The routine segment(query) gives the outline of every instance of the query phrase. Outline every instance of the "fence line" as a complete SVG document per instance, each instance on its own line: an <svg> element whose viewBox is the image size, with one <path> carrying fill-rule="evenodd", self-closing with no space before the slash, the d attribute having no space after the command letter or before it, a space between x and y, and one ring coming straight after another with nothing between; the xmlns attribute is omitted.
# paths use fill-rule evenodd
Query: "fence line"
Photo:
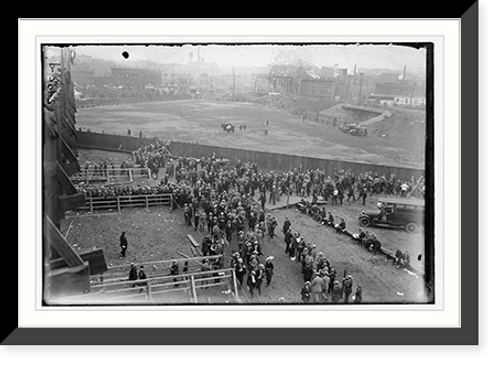
<svg viewBox="0 0 500 367"><path fill-rule="evenodd" d="M138 194L134 195L129 195L110 197L94 197L90 196L86 197L86 204L76 209L77 210L89 211L92 213L97 210L116 210L120 213L123 208L138 207L144 207L148 208L151 206L158 206L163 205L172 207L173 205L172 194Z"/></svg>
<svg viewBox="0 0 500 367"><path fill-rule="evenodd" d="M148 168L103 168L94 167L85 169L83 169L79 172L71 176L71 181L75 183L84 182L88 184L91 181L95 181L124 180L132 182L134 178L147 178L151 179L151 170Z"/></svg>
<svg viewBox="0 0 500 367"><path fill-rule="evenodd" d="M342 170L349 170L356 174L364 173L370 171L388 177L394 173L398 179L409 180L413 177L425 176L425 169L391 166L322 158L308 157L262 151L197 144L177 141L171 141L168 150L175 156L185 156L198 158L205 157L211 157L214 152L218 158L226 158L234 163L238 161L255 161L260 168L268 170L291 171L300 166L304 169L323 169L327 175L331 176ZM158 142L155 138L151 139L86 132L78 132L78 145L100 149L120 149L137 150L142 146Z"/></svg>
<svg viewBox="0 0 500 367"><path fill-rule="evenodd" d="M410 180L412 176L416 178L421 176L425 176L425 170L421 169L389 166L355 162L350 162L331 159L297 156L293 155L260 151L188 143L173 141L170 145L169 149L172 154L178 156L186 156L198 158L211 156L214 152L218 158L228 158L234 163L239 160L256 162L260 168L269 170L290 171L301 166L303 170L310 169L319 169L324 170L326 175L332 176L336 173L342 170L346 171L349 170L356 174L364 173L370 171L388 177L394 173L398 179L406 180Z"/></svg>
<svg viewBox="0 0 500 367"><path fill-rule="evenodd" d="M207 288L225 286L230 290L236 300L239 300L238 287L234 269L231 268L199 272L148 278L129 281L119 281L111 283L99 284L91 286L91 293L70 297L74 300L80 299L84 301L93 295L107 295L106 301L109 296L122 298L139 297L145 298L149 302L154 301L154 296L170 292L181 291L190 291L190 296L194 303L198 303L198 294L197 290ZM129 294L134 291L138 293L135 294ZM143 295L142 290L147 290Z"/></svg>

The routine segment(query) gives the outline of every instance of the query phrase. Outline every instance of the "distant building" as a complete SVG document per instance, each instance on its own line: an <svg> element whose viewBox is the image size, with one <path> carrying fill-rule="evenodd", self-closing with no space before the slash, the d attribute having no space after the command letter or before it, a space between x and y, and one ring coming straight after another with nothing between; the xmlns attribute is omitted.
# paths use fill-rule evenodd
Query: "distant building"
<svg viewBox="0 0 500 367"><path fill-rule="evenodd" d="M299 88L299 94L303 96L314 97L333 97L334 87L335 87L334 82L330 79L311 79L309 80L301 80Z"/></svg>
<svg viewBox="0 0 500 367"><path fill-rule="evenodd" d="M144 89L146 84L144 79L144 75L141 69L121 68L112 67L111 71L113 82L116 86L121 86L127 89Z"/></svg>
<svg viewBox="0 0 500 367"><path fill-rule="evenodd" d="M426 102L426 96L425 83L421 81L400 81L394 82L377 83L376 85L375 92L368 97L368 102L373 105L402 106L409 106L414 107L425 106Z"/></svg>
<svg viewBox="0 0 500 367"><path fill-rule="evenodd" d="M146 85L157 86L161 86L162 82L162 75L160 71L145 69L122 68L112 67L111 72L114 85L121 86L128 89L145 89Z"/></svg>

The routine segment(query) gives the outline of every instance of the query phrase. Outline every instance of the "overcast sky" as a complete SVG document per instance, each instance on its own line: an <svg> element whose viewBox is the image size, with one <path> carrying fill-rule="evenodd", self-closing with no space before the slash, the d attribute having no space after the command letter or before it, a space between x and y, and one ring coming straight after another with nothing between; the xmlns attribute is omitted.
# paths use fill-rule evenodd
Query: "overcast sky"
<svg viewBox="0 0 500 367"><path fill-rule="evenodd" d="M425 67L425 49L415 49L410 47L387 45L319 45L298 46L265 44L259 45L211 45L199 46L200 57L207 63L215 62L222 67L265 67L274 61L280 49L287 48L294 55L298 55L318 67L339 65L337 67L353 69L355 64L360 68L384 68L400 70L407 64L407 70L417 72ZM127 50L130 61L147 60L163 63L175 63L186 64L191 60L196 62L198 55L198 47L187 44L179 46L147 46L128 45L118 46L76 46L77 54L88 55L94 58L110 59L116 61L124 61L122 53ZM192 52L192 59L189 58Z"/></svg>

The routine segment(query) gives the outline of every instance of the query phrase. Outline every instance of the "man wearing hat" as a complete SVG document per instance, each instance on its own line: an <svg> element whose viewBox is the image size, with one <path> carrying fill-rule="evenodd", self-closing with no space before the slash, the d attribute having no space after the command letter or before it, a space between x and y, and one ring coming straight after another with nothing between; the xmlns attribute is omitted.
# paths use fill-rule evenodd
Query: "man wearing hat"
<svg viewBox="0 0 500 367"><path fill-rule="evenodd" d="M313 274L313 278L311 283L312 297L314 303L320 303L323 287L323 282L318 272L315 271Z"/></svg>
<svg viewBox="0 0 500 367"><path fill-rule="evenodd" d="M266 259L265 265L264 263L265 268L266 278L266 284L268 287L272 279L272 277L274 273L274 265L272 261L274 257L270 256Z"/></svg>
<svg viewBox="0 0 500 367"><path fill-rule="evenodd" d="M343 289L344 287L344 303L348 303L349 301L349 297L352 292L353 284L353 279L351 275L347 275L345 279L344 277Z"/></svg>
<svg viewBox="0 0 500 367"><path fill-rule="evenodd" d="M126 237L125 236L125 232L122 232L122 233L120 237L121 256L121 257L125 257L126 255L126 251L128 247L128 242Z"/></svg>
<svg viewBox="0 0 500 367"><path fill-rule="evenodd" d="M243 231L241 230L240 230L237 235L237 237L238 251L242 251L245 241L245 235Z"/></svg>
<svg viewBox="0 0 500 367"><path fill-rule="evenodd" d="M308 303L310 302L311 294L311 282L307 281L304 284L304 285L301 290L301 298L304 303Z"/></svg>
<svg viewBox="0 0 500 367"><path fill-rule="evenodd" d="M332 298L333 303L338 303L342 298L342 292L343 292L341 283L337 280L336 279L333 283L333 287Z"/></svg>
<svg viewBox="0 0 500 367"><path fill-rule="evenodd" d="M285 233L285 238L284 240L286 245L285 249L285 253L288 254L289 254L290 250L290 246L293 239L293 236L289 227Z"/></svg>
<svg viewBox="0 0 500 367"><path fill-rule="evenodd" d="M285 235L286 236L287 231L290 229L291 225L291 223L288 217L285 217L285 220L283 224L283 232Z"/></svg>
<svg viewBox="0 0 500 367"><path fill-rule="evenodd" d="M355 296L354 303L361 303L362 301L362 287L358 285L355 292Z"/></svg>
<svg viewBox="0 0 500 367"><path fill-rule="evenodd" d="M147 278L147 276L144 270L144 266L141 265L139 269L139 271L138 278L142 280L148 279ZM143 293L142 292L147 285L147 282L141 282L139 285L141 288L139 292L139 293Z"/></svg>
<svg viewBox="0 0 500 367"><path fill-rule="evenodd" d="M134 281L138 279L137 268L134 263L131 263L130 266L129 275L128 280L130 281ZM136 286L136 283L131 284L132 288Z"/></svg>

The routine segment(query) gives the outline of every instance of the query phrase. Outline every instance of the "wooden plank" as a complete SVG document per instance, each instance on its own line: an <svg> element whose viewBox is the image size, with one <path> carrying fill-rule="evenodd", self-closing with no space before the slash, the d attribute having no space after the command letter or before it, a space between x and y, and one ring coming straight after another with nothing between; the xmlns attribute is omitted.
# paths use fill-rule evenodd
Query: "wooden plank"
<svg viewBox="0 0 500 367"><path fill-rule="evenodd" d="M198 303L197 297L196 288L194 281L194 277L192 276L190 276L190 282L192 294L193 299L194 303Z"/></svg>
<svg viewBox="0 0 500 367"><path fill-rule="evenodd" d="M232 280L233 284L234 292L234 296L236 301L239 301L238 286L237 277L236 279L235 270L233 269L231 269Z"/></svg>
<svg viewBox="0 0 500 367"><path fill-rule="evenodd" d="M57 175L58 181L60 182L65 192L69 194L73 194L77 193L77 191L65 171L59 163L59 162L56 163Z"/></svg>
<svg viewBox="0 0 500 367"><path fill-rule="evenodd" d="M45 216L45 227L44 240L49 242L49 244L63 259L68 267L74 267L81 266L85 263L81 258L72 248L67 242L56 226L53 223L48 216Z"/></svg>
<svg viewBox="0 0 500 367"><path fill-rule="evenodd" d="M198 247L199 247L199 244L198 243L191 234L188 234L187 236L193 246Z"/></svg>
<svg viewBox="0 0 500 367"><path fill-rule="evenodd" d="M105 258L103 249L98 249L96 250L87 250L78 252L78 254L84 262L88 262L89 266L90 275L96 275L104 273L108 270ZM65 262L62 258L58 258L50 261L50 270L56 270L62 268L66 266Z"/></svg>

